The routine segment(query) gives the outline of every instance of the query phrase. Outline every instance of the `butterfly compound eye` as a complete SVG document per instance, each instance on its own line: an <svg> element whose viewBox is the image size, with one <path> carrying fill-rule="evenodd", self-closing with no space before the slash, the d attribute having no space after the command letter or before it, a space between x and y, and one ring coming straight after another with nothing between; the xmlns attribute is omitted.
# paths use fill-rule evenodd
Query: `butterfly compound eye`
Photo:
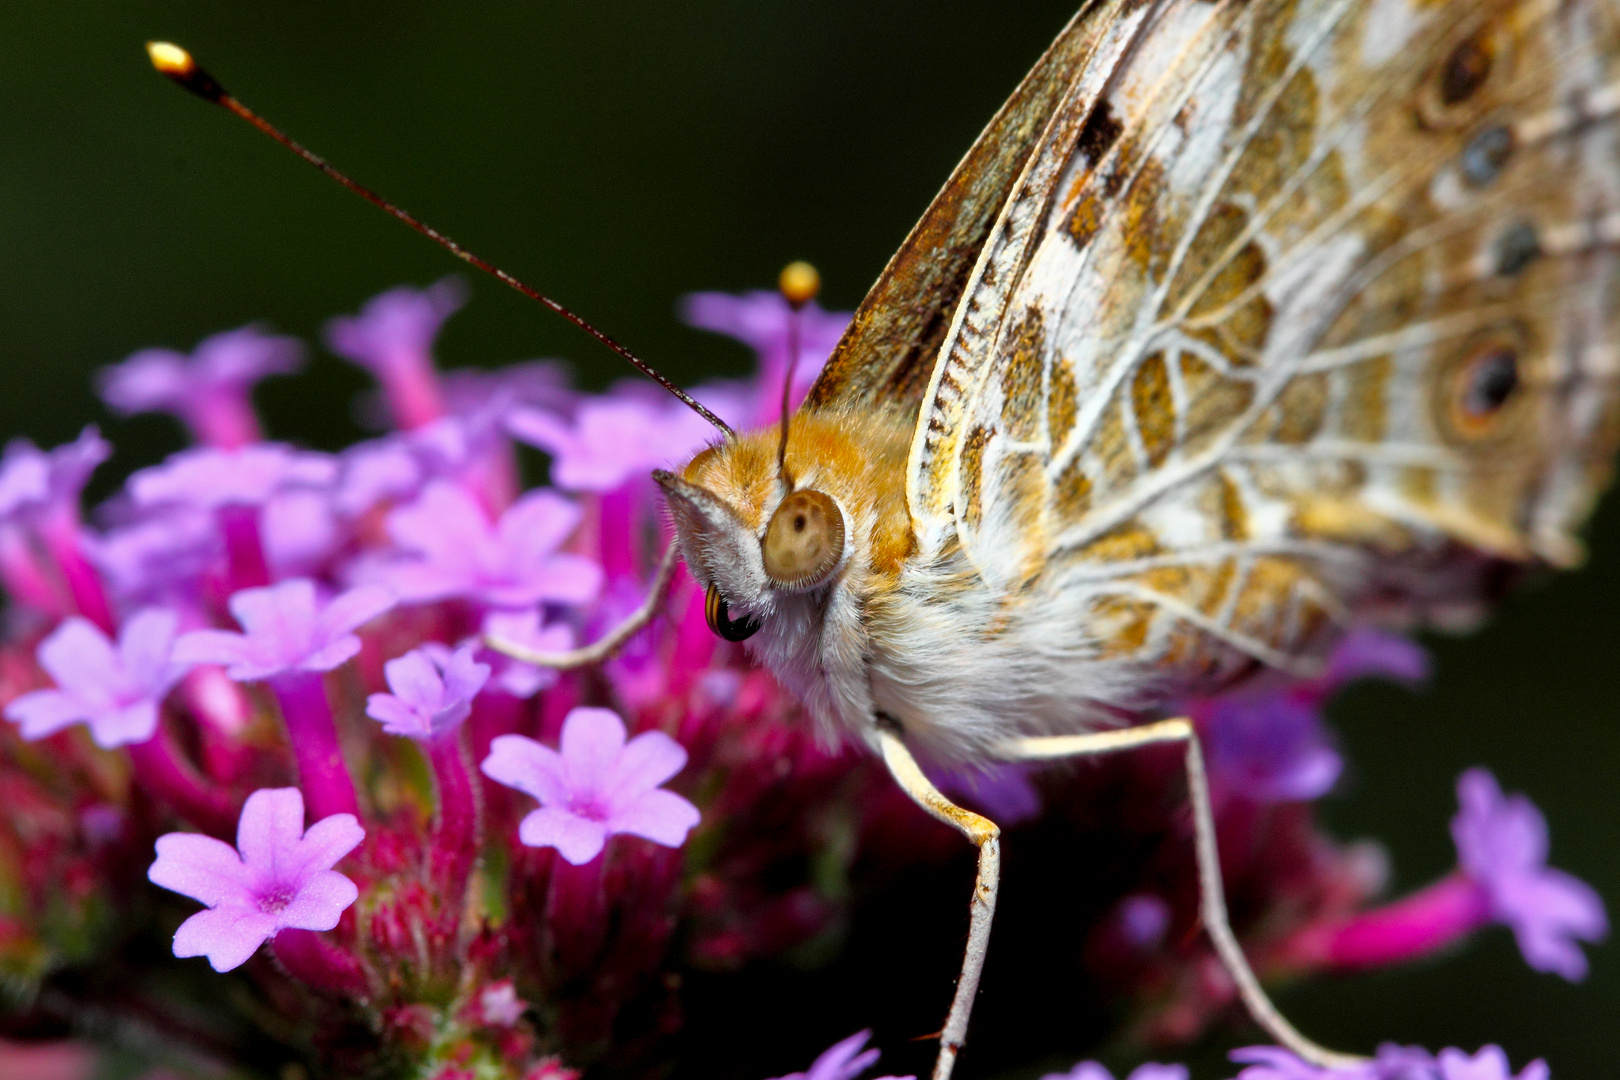
<svg viewBox="0 0 1620 1080"><path fill-rule="evenodd" d="M705 613L709 628L718 636L730 642L741 642L752 636L759 630L761 623L756 619L746 617L742 619L731 618L726 601L712 584L706 593Z"/></svg>
<svg viewBox="0 0 1620 1080"><path fill-rule="evenodd" d="M834 501L824 493L809 488L790 493L779 505L769 522L762 544L764 570L777 586L792 590L810 589L823 583L837 567L844 551L845 529L842 514Z"/></svg>

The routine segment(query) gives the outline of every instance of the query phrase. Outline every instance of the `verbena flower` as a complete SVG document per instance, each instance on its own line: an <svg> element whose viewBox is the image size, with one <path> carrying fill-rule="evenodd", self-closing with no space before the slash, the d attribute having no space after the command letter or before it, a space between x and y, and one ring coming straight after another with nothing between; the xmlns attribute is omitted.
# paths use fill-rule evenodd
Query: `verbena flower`
<svg viewBox="0 0 1620 1080"><path fill-rule="evenodd" d="M481 768L491 779L531 795L542 805L523 818L518 837L525 845L556 848L565 860L580 866L600 855L609 836L622 833L640 836L667 847L679 847L701 818L698 809L686 799L660 787L687 764L687 752L663 732L645 732L626 742L624 722L609 709L575 708L563 723L559 752L519 734L496 737Z"/></svg>
<svg viewBox="0 0 1620 1080"><path fill-rule="evenodd" d="M325 340L333 352L370 370L381 383L397 423L406 429L418 428L443 416L444 404L432 358L432 345L443 322L466 302L467 288L460 279L448 276L423 290L404 285L369 299L357 316L341 316L328 321Z"/></svg>
<svg viewBox="0 0 1620 1080"><path fill-rule="evenodd" d="M1511 927L1526 962L1536 970L1556 973L1573 982L1585 978L1589 965L1576 941L1597 942L1607 937L1608 924L1602 900L1589 885L1566 873L1547 866L1548 836L1545 818L1524 795L1505 796L1493 776L1485 769L1471 769L1460 777L1457 788L1461 810L1451 823L1462 871L1484 892L1491 917Z"/></svg>
<svg viewBox="0 0 1620 1080"><path fill-rule="evenodd" d="M880 1056L880 1051L875 1048L866 1050L861 1049L871 1036L871 1030L863 1030L838 1042L818 1056L807 1071L788 1074L776 1080L854 1080L876 1063ZM887 1076L875 1080L915 1080L914 1077L901 1077Z"/></svg>
<svg viewBox="0 0 1620 1080"><path fill-rule="evenodd" d="M568 625L560 623L546 623L539 607L522 611L492 611L486 614L482 623L482 632L486 637L536 652L555 653L572 649L575 645L575 634ZM516 698L528 698L558 682L558 673L555 669L535 667L501 654L491 652L486 655L494 670L492 686Z"/></svg>
<svg viewBox="0 0 1620 1080"><path fill-rule="evenodd" d="M732 337L752 347L760 357L761 367L756 402L746 422L754 424L770 423L780 417L782 382L788 366L794 312L780 293L760 290L738 295L716 292L699 292L685 296L679 309L684 320L693 326ZM794 408L801 402L851 319L848 312L825 312L812 300L796 313L798 353L790 401Z"/></svg>
<svg viewBox="0 0 1620 1080"><path fill-rule="evenodd" d="M169 833L156 840L157 858L147 873L151 882L204 903L209 909L188 918L175 934L173 947L176 957L206 956L216 971L228 971L246 962L263 942L285 929L331 930L360 893L355 883L331 868L359 844L366 834L352 815L342 814L324 818L304 831L304 801L297 788L261 789L247 798L240 816L236 848L211 837L190 833Z"/></svg>
<svg viewBox="0 0 1620 1080"><path fill-rule="evenodd" d="M182 662L220 664L235 681L258 681L288 672L325 672L337 667L360 652L360 641L353 631L395 606L394 595L376 586L360 586L323 602L314 582L307 579L293 579L270 587L244 590L230 597L229 607L244 631L196 630L183 635L175 646L175 657Z"/></svg>
<svg viewBox="0 0 1620 1080"><path fill-rule="evenodd" d="M452 730L470 714L473 699L489 678L491 668L474 660L475 646L467 645L451 652L447 649L418 648L385 664L386 677L391 693L369 695L367 714L381 722L386 733L420 739L436 738Z"/></svg>
<svg viewBox="0 0 1620 1080"><path fill-rule="evenodd" d="M112 447L100 437L96 427L92 425L84 428L77 440L44 452L29 440L17 439L8 443L0 463L0 521L37 520L53 511L65 508L77 516L77 501L91 473L111 455Z"/></svg>
<svg viewBox="0 0 1620 1080"><path fill-rule="evenodd" d="M282 444L258 443L233 449L202 447L176 454L165 463L139 471L129 478L128 489L135 503L140 506L179 504L210 510L231 506L258 507L284 491L300 488L325 488L337 478L337 460L329 455L303 451Z"/></svg>
<svg viewBox="0 0 1620 1080"><path fill-rule="evenodd" d="M390 512L387 525L390 536L405 555L380 562L372 574L405 601L422 602L452 598L475 600L495 607L522 608L541 602L580 603L595 597L603 577L599 565L586 558L558 551L581 519L578 508L557 494L542 490L523 496L492 524L477 500L462 487L441 481L429 484L415 502Z"/></svg>
<svg viewBox="0 0 1620 1080"><path fill-rule="evenodd" d="M714 437L714 430L702 417L667 396L653 397L638 387L633 390L620 389L610 396L579 403L571 418L546 409L518 408L507 417L507 429L517 438L548 452L552 458L551 477L558 486L571 491L606 492L654 470L682 463Z"/></svg>
<svg viewBox="0 0 1620 1080"><path fill-rule="evenodd" d="M1188 1080L1188 1070L1184 1065L1144 1063L1133 1070L1124 1080ZM1066 1073L1048 1073L1040 1080L1114 1080L1113 1074L1105 1067L1094 1061L1081 1061Z"/></svg>
<svg viewBox="0 0 1620 1080"><path fill-rule="evenodd" d="M161 703L189 666L174 659L171 652L180 620L173 612L147 608L132 615L121 629L116 644L101 630L83 617L70 617L40 643L37 653L40 666L55 680L56 688L30 692L13 699L5 708L6 716L19 724L24 739L39 739L80 721L86 723L96 744L106 749L148 740L156 730Z"/></svg>
<svg viewBox="0 0 1620 1080"><path fill-rule="evenodd" d="M1230 1056L1233 1061L1248 1066L1239 1072L1236 1080L1548 1080L1549 1070L1545 1062L1538 1060L1531 1062L1518 1074L1512 1073L1505 1054L1499 1046L1487 1045L1473 1056L1454 1048L1443 1049L1437 1057L1418 1047L1382 1044L1373 1059L1359 1064L1338 1068L1317 1066L1280 1047L1264 1046L1248 1047L1233 1051Z"/></svg>
<svg viewBox="0 0 1620 1080"><path fill-rule="evenodd" d="M199 343L190 355L164 348L142 349L119 364L102 370L97 378L101 396L112 410L123 415L155 411L167 412L180 418L201 441L227 449L257 441L261 435L250 397L253 386L267 376L293 372L303 365L303 346L297 339L273 335L257 324L209 336Z"/></svg>

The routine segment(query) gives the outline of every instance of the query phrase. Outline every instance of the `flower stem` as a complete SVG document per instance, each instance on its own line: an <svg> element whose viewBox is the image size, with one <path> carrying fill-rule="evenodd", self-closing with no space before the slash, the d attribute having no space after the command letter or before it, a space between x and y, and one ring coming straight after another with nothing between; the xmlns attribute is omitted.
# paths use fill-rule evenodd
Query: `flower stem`
<svg viewBox="0 0 1620 1080"><path fill-rule="evenodd" d="M79 540L81 530L75 515L67 512L52 513L42 528L42 539L66 586L75 608L80 614L109 634L116 633L116 624L101 580L82 552Z"/></svg>
<svg viewBox="0 0 1620 1080"><path fill-rule="evenodd" d="M1398 901L1335 923L1306 929L1287 947L1287 953L1312 964L1344 969L1370 968L1413 960L1449 946L1490 921L1489 901L1481 887L1458 871Z"/></svg>
<svg viewBox="0 0 1620 1080"><path fill-rule="evenodd" d="M219 837L230 837L234 831L237 819L236 809L224 792L210 784L182 755L161 722L151 739L127 747L137 782L148 794L209 834Z"/></svg>
<svg viewBox="0 0 1620 1080"><path fill-rule="evenodd" d="M263 436L248 390L243 387L233 385L205 395L197 407L187 411L186 420L200 441L224 450L233 450L261 440Z"/></svg>
<svg viewBox="0 0 1620 1080"><path fill-rule="evenodd" d="M360 814L351 774L344 760L321 676L317 673L292 671L271 679L271 685L280 705L289 740L297 763L300 782L311 817L316 821L336 813Z"/></svg>
<svg viewBox="0 0 1620 1080"><path fill-rule="evenodd" d="M357 997L368 996L369 986L364 971L355 958L315 932L301 929L285 929L274 935L273 948L276 959L289 974L317 990Z"/></svg>
<svg viewBox="0 0 1620 1080"><path fill-rule="evenodd" d="M463 745L462 726L427 743L425 747L435 775L438 797L438 818L434 834L431 866L433 878L444 900L443 909L459 918L465 902L466 891L481 842L482 810L470 760Z"/></svg>
<svg viewBox="0 0 1620 1080"><path fill-rule="evenodd" d="M218 510L218 521L225 541L230 592L269 585L270 575L263 547L258 509L247 506L226 506Z"/></svg>

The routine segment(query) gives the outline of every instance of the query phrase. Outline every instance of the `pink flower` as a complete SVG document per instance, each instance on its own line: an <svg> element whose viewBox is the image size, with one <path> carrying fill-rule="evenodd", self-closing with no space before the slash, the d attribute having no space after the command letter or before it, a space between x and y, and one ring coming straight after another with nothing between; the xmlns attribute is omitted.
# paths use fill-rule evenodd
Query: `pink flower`
<svg viewBox="0 0 1620 1080"><path fill-rule="evenodd" d="M432 356L432 345L444 321L465 303L468 289L459 278L447 277L422 290L404 285L369 299L358 315L333 318L326 326L326 342L333 352L370 370L382 385L398 424L407 429L419 427L441 417L444 407Z"/></svg>
<svg viewBox="0 0 1620 1080"><path fill-rule="evenodd" d="M175 657L183 662L227 665L227 674L236 681L260 681L288 672L323 672L337 667L359 652L360 642L352 631L393 607L396 598L377 586L360 586L325 602L318 601L315 583L307 579L292 579L269 587L241 590L231 596L228 607L246 632L201 629L182 636L175 648Z"/></svg>
<svg viewBox="0 0 1620 1080"><path fill-rule="evenodd" d="M880 1051L875 1048L863 1051L862 1048L871 1035L871 1030L863 1030L838 1042L818 1056L807 1071L784 1075L776 1080L854 1080L880 1058ZM905 1078L888 1076L876 1080L915 1080L912 1076Z"/></svg>
<svg viewBox="0 0 1620 1080"><path fill-rule="evenodd" d="M575 646L575 636L571 628L561 623L545 624L540 610L536 608L521 612L491 611L484 617L482 631L485 636L538 652L559 652L571 649ZM506 694L521 699L530 697L556 683L559 673L553 669L532 666L500 654L491 653L490 658L494 667L493 685Z"/></svg>
<svg viewBox="0 0 1620 1080"><path fill-rule="evenodd" d="M1230 1056L1233 1061L1247 1065L1235 1080L1548 1080L1549 1071L1544 1061L1534 1060L1515 1076L1511 1071L1505 1053L1496 1045L1486 1045L1474 1056L1453 1048L1443 1049L1437 1057L1418 1047L1406 1047L1387 1043L1380 1046L1374 1058L1360 1064L1337 1068L1317 1066L1304 1061L1290 1051L1274 1046L1253 1046L1233 1051Z"/></svg>
<svg viewBox="0 0 1620 1080"><path fill-rule="evenodd" d="M266 376L293 372L303 365L303 347L295 338L270 335L261 325L250 325L204 338L190 355L164 348L151 348L135 353L120 364L103 369L97 377L102 398L112 410L123 415L154 411L169 412L184 421L202 441L225 448L245 445L261 437L250 399L252 387Z"/></svg>
<svg viewBox="0 0 1620 1080"><path fill-rule="evenodd" d="M637 476L687 459L716 435L714 430L703 418L673 398L654 397L638 386L633 390L618 388L607 397L588 399L579 405L571 421L549 411L532 408L515 408L507 418L507 428L514 437L550 453L552 482L569 491L609 492Z"/></svg>
<svg viewBox="0 0 1620 1080"><path fill-rule="evenodd" d="M1574 941L1600 942L1609 932L1602 900L1591 887L1573 876L1547 866L1548 836L1545 818L1524 795L1505 796L1490 771L1478 767L1461 775L1457 787L1461 808L1451 825L1462 871L1484 890L1492 917L1512 928L1525 961L1536 970L1556 973L1573 982L1586 977L1588 961Z"/></svg>
<svg viewBox="0 0 1620 1080"><path fill-rule="evenodd" d="M32 519L63 507L71 507L76 514L79 496L93 471L110 456L112 449L93 425L85 427L76 441L43 452L28 439L16 439L7 444L0 466L0 520Z"/></svg>
<svg viewBox="0 0 1620 1080"><path fill-rule="evenodd" d="M173 455L163 464L139 471L130 478L128 488L135 503L142 506L177 504L211 510L234 506L261 506L284 490L328 487L337 477L337 460L330 455L300 451L279 443L257 443L229 450L212 447L198 448Z"/></svg>
<svg viewBox="0 0 1620 1080"><path fill-rule="evenodd" d="M336 926L343 911L358 898L358 888L349 878L331 869L366 836L354 815L338 814L323 819L304 831L304 800L297 788L256 790L245 802L239 822L236 849L212 837L189 833L169 833L156 840L157 858L148 871L149 881L204 903L209 908L186 919L174 936L175 957L206 956L216 971L228 971L245 963L263 942L283 929L330 930Z"/></svg>
<svg viewBox="0 0 1620 1080"><path fill-rule="evenodd" d="M161 702L190 665L171 657L179 620L175 612L146 608L130 617L121 629L116 646L106 634L88 620L77 616L68 618L37 647L39 665L56 680L57 688L32 691L13 700L5 709L6 716L19 723L24 739L39 739L80 721L87 723L96 744L106 749L147 741L156 730Z"/></svg>
<svg viewBox="0 0 1620 1080"><path fill-rule="evenodd" d="M386 733L420 739L435 738L451 731L470 714L472 700L490 677L491 668L474 660L476 646L468 644L452 653L442 646L418 648L384 664L385 676L392 693L369 695L366 714L381 722Z"/></svg>
<svg viewBox="0 0 1620 1080"><path fill-rule="evenodd" d="M770 423L779 418L783 378L789 361L791 307L779 292L758 290L738 295L716 292L692 293L683 298L680 307L681 317L692 326L733 337L755 349L760 361L757 402L749 423ZM798 356L791 399L795 408L807 393L850 321L850 312L824 312L813 300L798 311Z"/></svg>
<svg viewBox="0 0 1620 1080"><path fill-rule="evenodd" d="M556 493L541 489L518 500L492 525L474 496L455 484L439 481L428 485L416 502L391 512L387 522L390 537L409 555L391 559L374 568L375 575L405 601L420 602L459 597L498 607L526 607L539 602L580 603L595 597L601 582L601 568L589 559L556 551L580 521L578 508Z"/></svg>
<svg viewBox="0 0 1620 1080"><path fill-rule="evenodd" d="M625 833L640 836L667 847L679 847L700 818L698 809L684 798L659 787L682 769L687 760L686 750L663 732L645 732L626 743L626 730L620 716L605 708L574 708L564 720L558 752L522 735L503 735L494 739L481 769L490 779L533 795L542 804L521 821L518 837L526 846L555 847L566 861L581 866L600 855L610 834Z"/></svg>

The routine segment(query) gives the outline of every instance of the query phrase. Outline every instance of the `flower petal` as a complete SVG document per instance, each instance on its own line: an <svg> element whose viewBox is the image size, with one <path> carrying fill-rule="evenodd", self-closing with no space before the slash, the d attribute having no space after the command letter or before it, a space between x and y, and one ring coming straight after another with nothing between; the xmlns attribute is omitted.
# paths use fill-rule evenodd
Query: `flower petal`
<svg viewBox="0 0 1620 1080"><path fill-rule="evenodd" d="M156 732L159 716L159 706L156 700L145 700L90 716L88 722L93 741L101 748L111 750L125 745L145 743Z"/></svg>
<svg viewBox="0 0 1620 1080"><path fill-rule="evenodd" d="M686 750L671 737L660 731L648 731L636 736L627 743L610 770L602 792L610 801L629 800L644 792L658 787L681 771L689 760Z"/></svg>
<svg viewBox="0 0 1620 1080"><path fill-rule="evenodd" d="M339 635L346 635L394 607L397 601L388 589L375 585L363 585L342 593L320 610L316 617L318 641L331 639Z"/></svg>
<svg viewBox="0 0 1620 1080"><path fill-rule="evenodd" d="M253 909L223 907L198 912L181 924L174 937L173 950L176 957L206 956L216 972L226 972L243 965L275 930L275 918Z"/></svg>
<svg viewBox="0 0 1620 1080"><path fill-rule="evenodd" d="M148 870L148 879L155 884L212 906L224 903L248 904L253 901L248 889L249 872L237 851L228 844L215 838L195 833L168 833L155 841L157 857Z"/></svg>
<svg viewBox="0 0 1620 1080"><path fill-rule="evenodd" d="M80 700L59 690L48 689L29 692L14 699L4 708L6 717L17 723L23 739L34 740L48 736L88 717L88 711Z"/></svg>
<svg viewBox="0 0 1620 1080"><path fill-rule="evenodd" d="M532 739L518 735L502 735L492 739L489 753L481 764L480 770L492 780L528 793L544 804L566 803L569 793L563 758L556 752Z"/></svg>
<svg viewBox="0 0 1620 1080"><path fill-rule="evenodd" d="M375 693L368 696L366 712L368 716L381 722L385 732L392 735L416 738L426 738L432 733L429 721L399 698L392 694Z"/></svg>
<svg viewBox="0 0 1620 1080"><path fill-rule="evenodd" d="M122 670L111 640L99 628L83 617L71 616L39 644L37 651L38 662L59 686L90 702L110 700L117 687L117 674Z"/></svg>
<svg viewBox="0 0 1620 1080"><path fill-rule="evenodd" d="M256 874L279 880L287 872L297 872L299 854L298 847L304 832L305 809L302 794L298 788L258 789L246 799L239 819L237 845L247 866Z"/></svg>
<svg viewBox="0 0 1620 1080"><path fill-rule="evenodd" d="M364 840L366 833L354 815L343 813L328 816L310 826L297 845L298 866L304 875L329 870L345 857Z"/></svg>
<svg viewBox="0 0 1620 1080"><path fill-rule="evenodd" d="M293 899L276 917L277 928L294 928L321 931L330 930L337 926L343 912L358 898L359 890L353 881L337 871L325 870L314 874L297 893Z"/></svg>
<svg viewBox="0 0 1620 1080"><path fill-rule="evenodd" d="M573 792L601 792L610 779L612 770L625 746L626 732L624 722L609 708L579 707L571 710L564 720L560 740L560 750L566 766L569 786Z"/></svg>
<svg viewBox="0 0 1620 1080"><path fill-rule="evenodd" d="M675 793L659 789L644 793L621 809L617 809L608 824L613 831L637 835L668 847L680 847L692 829L699 823L701 815L696 806Z"/></svg>
<svg viewBox="0 0 1620 1080"><path fill-rule="evenodd" d="M526 815L519 825L519 840L526 845L536 847L554 847L565 860L575 865L582 865L595 859L602 851L608 835L607 827L601 823L583 818L557 807L542 807Z"/></svg>

